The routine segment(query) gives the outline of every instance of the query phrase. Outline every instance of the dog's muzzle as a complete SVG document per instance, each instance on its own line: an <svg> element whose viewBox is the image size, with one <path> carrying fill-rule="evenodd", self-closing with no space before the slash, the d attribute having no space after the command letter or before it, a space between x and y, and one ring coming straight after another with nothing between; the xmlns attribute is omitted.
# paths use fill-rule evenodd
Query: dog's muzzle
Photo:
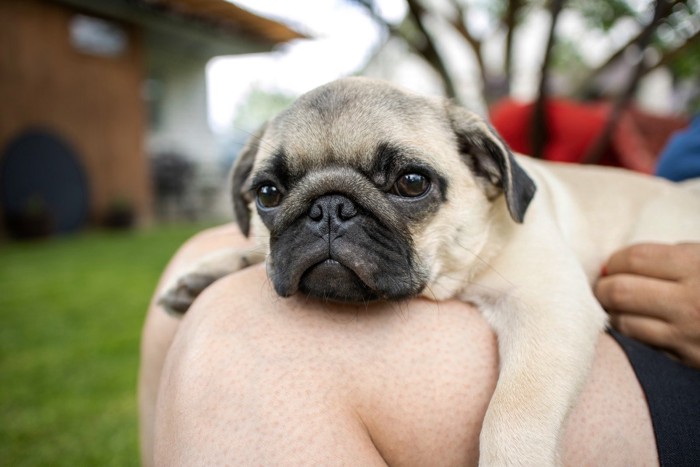
<svg viewBox="0 0 700 467"><path fill-rule="evenodd" d="M357 220L358 210L357 206L347 197L339 194L332 194L322 196L316 199L310 208L306 220L306 229L329 245L327 257L306 270L301 277L299 284L299 290L310 295L331 300L356 302L377 299L378 297L358 276L354 271L345 265L347 253L347 247L343 249L343 240L337 241L348 234Z"/></svg>
<svg viewBox="0 0 700 467"><path fill-rule="evenodd" d="M337 193L326 193L310 201L308 209L271 240L271 259L269 272L278 295L290 296L299 291L314 297L341 302L364 302L386 298L403 298L414 295L423 287L412 267L409 242L401 235L370 214L369 210L356 202L348 195Z"/></svg>

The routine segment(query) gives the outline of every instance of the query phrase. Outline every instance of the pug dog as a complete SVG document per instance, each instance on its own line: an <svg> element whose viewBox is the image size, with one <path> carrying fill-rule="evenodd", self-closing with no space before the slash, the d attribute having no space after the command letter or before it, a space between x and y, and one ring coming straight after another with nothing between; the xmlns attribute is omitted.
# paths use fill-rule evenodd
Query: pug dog
<svg viewBox="0 0 700 467"><path fill-rule="evenodd" d="M589 374L597 339L606 326L606 315L590 289L607 257L618 248L637 241L674 242L700 240L700 198L667 182L617 169L550 164L513 154L484 119L446 100L419 96L380 81L349 77L308 92L254 135L239 156L232 173L234 214L242 232L259 240L260 245L247 251L231 249L205 258L168 288L160 303L173 312L183 313L205 286L222 276L256 262L265 261L270 282L282 298L299 293L324 300L364 303L379 300L401 300L422 295L438 301L455 297L475 305L497 333L500 362L498 381L484 420L480 438L480 465L558 465L562 426Z"/></svg>

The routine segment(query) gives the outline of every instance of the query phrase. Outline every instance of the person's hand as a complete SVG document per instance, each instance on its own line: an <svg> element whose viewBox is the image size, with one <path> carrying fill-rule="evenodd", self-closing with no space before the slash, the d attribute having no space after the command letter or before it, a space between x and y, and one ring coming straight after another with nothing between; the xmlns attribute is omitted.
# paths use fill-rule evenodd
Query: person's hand
<svg viewBox="0 0 700 467"><path fill-rule="evenodd" d="M651 345L673 353L683 362L700 369L700 243L687 243L678 245L638 244L622 249L611 256L594 288L595 295L610 315L611 324L622 333Z"/></svg>

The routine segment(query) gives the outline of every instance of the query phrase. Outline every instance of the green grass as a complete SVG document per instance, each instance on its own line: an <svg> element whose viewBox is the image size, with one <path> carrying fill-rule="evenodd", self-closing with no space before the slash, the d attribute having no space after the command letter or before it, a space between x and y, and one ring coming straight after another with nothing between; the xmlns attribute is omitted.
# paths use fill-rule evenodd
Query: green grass
<svg viewBox="0 0 700 467"><path fill-rule="evenodd" d="M0 465L17 466L123 466L138 465L138 444L136 388L140 332L147 305L160 272L177 247L199 228L192 226L159 228L147 231L118 233L94 232L43 242L0 244Z"/></svg>

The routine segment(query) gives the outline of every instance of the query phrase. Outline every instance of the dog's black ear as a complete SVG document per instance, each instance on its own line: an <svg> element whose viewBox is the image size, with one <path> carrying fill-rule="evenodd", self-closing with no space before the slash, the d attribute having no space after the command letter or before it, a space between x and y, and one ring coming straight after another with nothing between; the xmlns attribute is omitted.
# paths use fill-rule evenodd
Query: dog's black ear
<svg viewBox="0 0 700 467"><path fill-rule="evenodd" d="M255 159L259 149L259 145L268 123L266 123L253 133L239 154L233 166L231 180L234 210L236 221L242 233L247 237L250 230L250 219L251 213L249 205L251 201L249 192L248 179L253 167Z"/></svg>
<svg viewBox="0 0 700 467"><path fill-rule="evenodd" d="M517 163L512 153L506 144L489 124L477 115L449 102L447 106L447 112L463 158L481 184L489 198L493 198L501 193L505 194L507 206L511 216L517 223L522 223L527 209L536 191L536 184Z"/></svg>

